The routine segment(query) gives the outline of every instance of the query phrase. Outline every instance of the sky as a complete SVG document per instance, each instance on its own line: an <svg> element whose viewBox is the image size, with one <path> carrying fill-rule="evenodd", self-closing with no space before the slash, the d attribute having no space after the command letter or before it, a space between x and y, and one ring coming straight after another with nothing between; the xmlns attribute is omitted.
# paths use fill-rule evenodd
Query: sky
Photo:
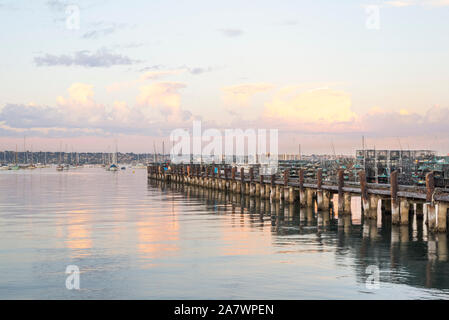
<svg viewBox="0 0 449 320"><path fill-rule="evenodd" d="M181 127L192 131L192 121L201 119L203 128L279 129L279 152L297 153L299 143L303 154L332 153L332 144L337 154L352 154L362 147L362 135L368 148L385 149L431 149L443 154L449 153L449 19L449 0L358 1L346 0L286 1L251 0L245 1L171 1L75 1L50 0L40 1L0 0L0 42L0 150L23 149L24 137L27 149L57 151L62 143L77 151L105 151L117 141L121 152L153 152L153 144L168 143L170 132Z"/></svg>

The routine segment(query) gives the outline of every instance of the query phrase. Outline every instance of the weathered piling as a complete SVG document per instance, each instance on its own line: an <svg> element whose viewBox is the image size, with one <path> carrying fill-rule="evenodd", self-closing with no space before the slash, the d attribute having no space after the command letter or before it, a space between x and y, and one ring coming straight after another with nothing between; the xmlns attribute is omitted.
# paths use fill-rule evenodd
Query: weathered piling
<svg viewBox="0 0 449 320"><path fill-rule="evenodd" d="M410 206L408 200L405 198L400 198L400 224L405 225L407 225L409 221L409 212Z"/></svg>
<svg viewBox="0 0 449 320"><path fill-rule="evenodd" d="M283 193L283 197L286 202L290 203L290 196L289 179L289 172L290 171L286 170L284 172L284 178Z"/></svg>
<svg viewBox="0 0 449 320"><path fill-rule="evenodd" d="M399 200L397 195L398 189L398 175L397 171L393 171L390 176L391 199L391 206L392 224L396 225L401 223L400 222L400 211Z"/></svg>
<svg viewBox="0 0 449 320"><path fill-rule="evenodd" d="M322 187L322 170L321 168L317 170L317 189L316 193L317 197L317 209L318 211L322 211L324 208L324 197Z"/></svg>
<svg viewBox="0 0 449 320"><path fill-rule="evenodd" d="M300 205L301 207L305 207L307 205L307 201L305 193L304 184L304 169L299 169L298 175L299 177L299 193Z"/></svg>
<svg viewBox="0 0 449 320"><path fill-rule="evenodd" d="M436 207L434 201L435 184L433 171L426 174L426 200L425 209L426 219L429 230L429 231L434 232L437 230L437 220Z"/></svg>
<svg viewBox="0 0 449 320"><path fill-rule="evenodd" d="M361 201L362 209L363 213L366 218L369 218L370 214L369 215L370 207L370 202L368 196L368 192L366 179L366 175L365 171L361 171L357 174L359 174L359 178L361 191Z"/></svg>
<svg viewBox="0 0 449 320"><path fill-rule="evenodd" d="M270 199L271 201L276 199L276 189L275 180L275 176L274 174L270 176Z"/></svg>
<svg viewBox="0 0 449 320"><path fill-rule="evenodd" d="M446 221L447 217L448 205L447 203L439 202L437 204L437 231L440 232L446 232L446 225L447 225Z"/></svg>
<svg viewBox="0 0 449 320"><path fill-rule="evenodd" d="M260 198L262 199L266 199L266 190L264 180L264 175L260 175L259 180L259 190Z"/></svg>
<svg viewBox="0 0 449 320"><path fill-rule="evenodd" d="M344 173L343 169L339 169L337 172L337 176L338 196L338 214L344 213L345 209L344 192L343 193L344 181Z"/></svg>
<svg viewBox="0 0 449 320"><path fill-rule="evenodd" d="M415 205L415 212L416 218L421 219L423 218L423 203L419 202L418 201Z"/></svg>
<svg viewBox="0 0 449 320"><path fill-rule="evenodd" d="M243 167L240 170L240 192L243 194L245 194L246 190L245 177L244 173L245 171Z"/></svg>

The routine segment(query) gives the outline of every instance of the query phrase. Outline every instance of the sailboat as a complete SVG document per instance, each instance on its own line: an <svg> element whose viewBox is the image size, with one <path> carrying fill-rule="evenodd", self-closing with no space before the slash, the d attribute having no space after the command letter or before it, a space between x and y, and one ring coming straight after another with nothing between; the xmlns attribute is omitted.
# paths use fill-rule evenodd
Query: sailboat
<svg viewBox="0 0 449 320"><path fill-rule="evenodd" d="M61 152L62 154L61 150L59 153L59 157L58 164L56 168L57 171L63 171L64 169L64 167L61 163Z"/></svg>
<svg viewBox="0 0 449 320"><path fill-rule="evenodd" d="M116 149L115 153L113 153L112 157L112 161L111 165L110 165L108 170L111 171L118 171L119 169L117 163L117 143L116 145Z"/></svg>
<svg viewBox="0 0 449 320"><path fill-rule="evenodd" d="M9 167L6 160L6 150L4 150L3 153L3 162L0 167L0 170L9 170Z"/></svg>
<svg viewBox="0 0 449 320"><path fill-rule="evenodd" d="M33 155L33 149L31 146L31 162L28 166L27 168L30 169L36 169L36 165L34 164Z"/></svg>
<svg viewBox="0 0 449 320"><path fill-rule="evenodd" d="M15 162L14 166L10 166L9 169L10 170L19 170L18 161L17 145L16 144L15 158Z"/></svg>

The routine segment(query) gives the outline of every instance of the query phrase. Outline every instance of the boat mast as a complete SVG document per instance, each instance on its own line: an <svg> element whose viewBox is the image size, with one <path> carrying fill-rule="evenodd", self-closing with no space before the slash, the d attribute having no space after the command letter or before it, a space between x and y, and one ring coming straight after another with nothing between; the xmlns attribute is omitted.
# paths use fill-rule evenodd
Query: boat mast
<svg viewBox="0 0 449 320"><path fill-rule="evenodd" d="M23 161L25 165L28 161L28 159L26 149L26 136L24 136L24 154Z"/></svg>

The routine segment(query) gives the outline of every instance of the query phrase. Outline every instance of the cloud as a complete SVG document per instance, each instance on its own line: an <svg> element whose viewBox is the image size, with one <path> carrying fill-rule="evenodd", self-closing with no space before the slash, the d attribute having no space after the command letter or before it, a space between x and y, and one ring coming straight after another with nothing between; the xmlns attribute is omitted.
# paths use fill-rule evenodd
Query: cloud
<svg viewBox="0 0 449 320"><path fill-rule="evenodd" d="M38 107L34 106L18 104L6 104L0 114L0 121L12 128L17 128L26 129L34 127L49 127L62 125L62 115L60 111L47 106Z"/></svg>
<svg viewBox="0 0 449 320"><path fill-rule="evenodd" d="M384 6L389 7L394 7L398 8L414 6L419 6L436 7L449 6L449 0L414 0L416 1L410 0L394 0L392 1L385 1L383 2Z"/></svg>
<svg viewBox="0 0 449 320"><path fill-rule="evenodd" d="M105 67L105 68L117 65L130 65L139 62L138 60L134 60L126 56L112 53L103 48L94 53L92 53L86 50L76 52L70 55L56 55L46 54L43 56L33 58L35 63L38 66L81 66L89 68L94 67Z"/></svg>
<svg viewBox="0 0 449 320"><path fill-rule="evenodd" d="M157 65L140 69L143 70L150 70L141 75L138 79L131 81L125 81L112 83L111 85L106 86L106 90L111 93L120 91L125 89L130 88L149 80L159 80L171 76L177 75L188 72L189 74L198 75L206 72L210 72L213 68L195 68L181 67L177 69L161 70L162 65Z"/></svg>
<svg viewBox="0 0 449 320"><path fill-rule="evenodd" d="M179 91L187 86L183 83L179 82L158 82L140 87L140 93L137 98L136 101L139 106L150 106L152 110L156 110L167 119L179 121L185 119L186 115L181 111L181 99Z"/></svg>
<svg viewBox="0 0 449 320"><path fill-rule="evenodd" d="M230 86L224 87L221 89L224 95L223 98L225 104L228 108L232 108L244 106L248 106L252 97L256 94L262 92L268 91L274 87L272 84L264 83L249 83L247 84L241 84Z"/></svg>
<svg viewBox="0 0 449 320"><path fill-rule="evenodd" d="M137 71L141 72L145 72L151 70L161 70L159 69L164 68L164 65L160 64L156 65L154 65L141 68Z"/></svg>
<svg viewBox="0 0 449 320"><path fill-rule="evenodd" d="M299 124L303 126L326 131L335 127L335 125L344 123L349 125L357 119L357 115L351 110L351 96L347 93L340 91L327 88L321 88L304 91L302 87L292 86L280 89L274 96L271 101L266 103L263 116L268 119L281 120L292 123Z"/></svg>
<svg viewBox="0 0 449 320"><path fill-rule="evenodd" d="M94 87L90 84L80 83L74 83L67 90L67 95L58 96L54 106L44 106L25 104L7 104L0 110L0 135L5 136L19 136L24 134L36 136L55 137L68 137L92 135L99 136L108 136L114 134L137 135L167 135L175 128L190 126L194 117L190 111L181 108L180 89L184 88L185 84L174 82L161 82L142 87L138 100L141 104L134 106L130 106L124 101L114 101L110 106L95 101Z"/></svg>
<svg viewBox="0 0 449 320"><path fill-rule="evenodd" d="M445 135L449 134L449 126L446 124L449 123L449 108L445 108L438 106L432 106L421 114L402 109L398 111L385 110L377 108L372 109L367 113L361 116L359 120L359 130L365 132L371 133L381 137L402 136L420 136L440 134Z"/></svg>
<svg viewBox="0 0 449 320"><path fill-rule="evenodd" d="M284 26L293 26L298 25L299 21L295 19L291 19L289 20L285 20L281 22L277 23L277 25Z"/></svg>
<svg viewBox="0 0 449 320"><path fill-rule="evenodd" d="M113 23L111 24L102 24L104 23L100 24L99 28L86 32L82 35L82 38L87 39L97 39L97 38L112 34L112 33L116 32L119 28L122 28L126 25L121 25Z"/></svg>
<svg viewBox="0 0 449 320"><path fill-rule="evenodd" d="M193 68L189 68L189 73L195 75L204 74L202 73L210 72L214 69L210 67L204 68L199 67L195 67Z"/></svg>
<svg viewBox="0 0 449 320"><path fill-rule="evenodd" d="M386 1L383 3L387 6L392 7L405 7L409 6L414 5L414 3L410 1Z"/></svg>
<svg viewBox="0 0 449 320"><path fill-rule="evenodd" d="M187 70L184 69L179 69L175 70L164 70L148 71L141 76L141 80L154 80L158 79L171 75L175 75L183 73Z"/></svg>
<svg viewBox="0 0 449 320"><path fill-rule="evenodd" d="M110 85L106 86L106 90L111 93L112 92L116 92L120 91L124 89L130 88L149 80L158 80L167 77L171 75L177 75L183 73L187 71L187 69L162 70L156 69L152 71L148 71L141 75L138 79L131 81L125 81L113 83Z"/></svg>
<svg viewBox="0 0 449 320"><path fill-rule="evenodd" d="M65 10L66 6L69 5L69 2L65 1L57 0L48 0L46 3L49 8L56 11L61 11Z"/></svg>
<svg viewBox="0 0 449 320"><path fill-rule="evenodd" d="M110 93L118 92L126 89L131 88L140 82L141 81L135 80L133 81L129 81L115 82L105 87L107 92Z"/></svg>
<svg viewBox="0 0 449 320"><path fill-rule="evenodd" d="M240 29L233 29L227 28L229 29L221 29L217 30L219 31L224 35L228 37L237 37L243 35L244 31Z"/></svg>

